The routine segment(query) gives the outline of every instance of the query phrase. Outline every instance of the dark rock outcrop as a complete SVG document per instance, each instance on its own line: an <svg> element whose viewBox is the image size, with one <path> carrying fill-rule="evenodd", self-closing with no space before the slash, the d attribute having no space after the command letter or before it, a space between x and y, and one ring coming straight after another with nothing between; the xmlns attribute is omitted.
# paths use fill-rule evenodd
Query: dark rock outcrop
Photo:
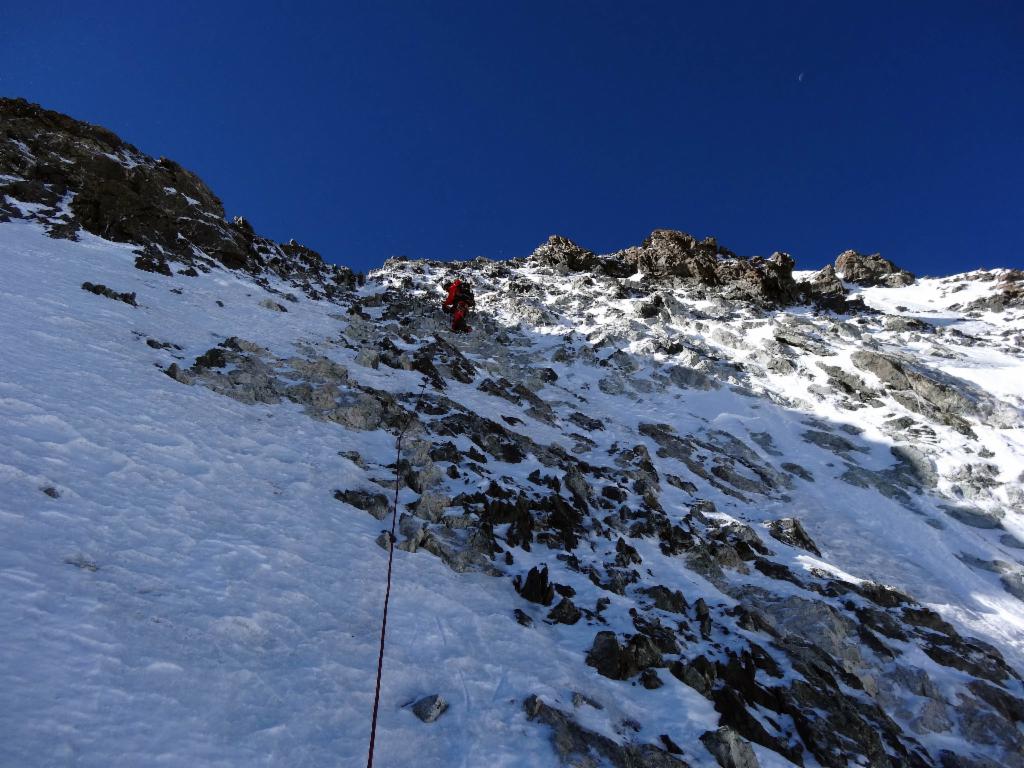
<svg viewBox="0 0 1024 768"><path fill-rule="evenodd" d="M516 587L522 597L528 601L545 605L550 605L554 597L554 588L548 578L548 568L545 566L539 569L535 567L530 569L524 582L520 584L517 577Z"/></svg>
<svg viewBox="0 0 1024 768"><path fill-rule="evenodd" d="M851 300L847 298L848 293L832 264L825 267L798 285L805 301L820 308L840 313L861 312L867 309L860 299Z"/></svg>
<svg viewBox="0 0 1024 768"><path fill-rule="evenodd" d="M281 245L255 234L251 225L240 216L228 222L220 199L194 174L167 158L153 159L104 128L91 125L20 99L0 98L0 220L28 218L40 221L52 237L75 239L80 230L117 242L139 245L138 269L165 275L173 274L169 263L183 264L183 271L208 270L214 265L243 270L255 276L277 275L312 297L334 297L356 284L352 270L325 263L317 252L293 242ZM22 209L15 202L33 204Z"/></svg>
<svg viewBox="0 0 1024 768"><path fill-rule="evenodd" d="M96 284L86 281L81 286L82 289L94 294L125 303L137 307L136 296L135 292L118 292L102 284Z"/></svg>
<svg viewBox="0 0 1024 768"><path fill-rule="evenodd" d="M914 284L915 276L911 273L898 267L892 262L882 257L878 254L865 255L853 250L847 250L837 257L834 267L835 272L840 273L846 281L865 286L899 287Z"/></svg>
<svg viewBox="0 0 1024 768"><path fill-rule="evenodd" d="M377 519L382 521L390 511L390 504L386 495L382 493L353 489L344 490L336 490L334 494L335 499L367 512Z"/></svg>
<svg viewBox="0 0 1024 768"><path fill-rule="evenodd" d="M659 229L652 232L639 247L632 247L607 256L599 256L566 238L553 235L531 255L530 259L566 272L589 272L614 277L629 277L641 271L645 278L656 280L686 280L715 289L727 298L773 305L787 305L801 300L801 291L792 276L794 261L788 254L777 252L767 259L761 257L743 258L720 246L712 236L699 241L692 236L675 230ZM661 309L656 296L654 301L641 305L641 316L652 317Z"/></svg>
<svg viewBox="0 0 1024 768"><path fill-rule="evenodd" d="M777 305L791 304L799 299L799 292L792 275L794 261L788 254L776 252L768 259L757 256L745 259L722 247L711 236L699 241L692 236L679 231L660 229L652 232L639 248L631 248L613 255L613 258L633 265L646 276L680 278L719 288L727 298L752 300Z"/></svg>
<svg viewBox="0 0 1024 768"><path fill-rule="evenodd" d="M593 271L600 262L600 257L569 239L558 235L551 235L545 243L535 249L531 258L543 264L564 269L571 272Z"/></svg>
<svg viewBox="0 0 1024 768"><path fill-rule="evenodd" d="M798 519L792 518L782 518L768 523L768 529L773 538L790 545L810 552L815 555L820 556L821 552L807 533Z"/></svg>

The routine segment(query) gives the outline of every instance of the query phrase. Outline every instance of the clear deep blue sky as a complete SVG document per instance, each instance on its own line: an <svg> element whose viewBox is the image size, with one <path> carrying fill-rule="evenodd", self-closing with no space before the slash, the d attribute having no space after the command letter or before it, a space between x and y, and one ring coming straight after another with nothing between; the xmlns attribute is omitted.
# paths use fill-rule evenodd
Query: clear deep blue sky
<svg viewBox="0 0 1024 768"><path fill-rule="evenodd" d="M260 233L279 239L294 237L335 261L366 269L395 254L439 259L523 256L554 232L602 253L637 243L654 227L711 235L743 255L789 250L802 268L819 267L845 248L878 252L921 274L941 274L983 266L1024 266L1024 2L664 2L565 2L115 3L29 3L0 0L0 95L19 96L111 129L150 154L172 157L200 175L223 200L230 215L246 215Z"/></svg>

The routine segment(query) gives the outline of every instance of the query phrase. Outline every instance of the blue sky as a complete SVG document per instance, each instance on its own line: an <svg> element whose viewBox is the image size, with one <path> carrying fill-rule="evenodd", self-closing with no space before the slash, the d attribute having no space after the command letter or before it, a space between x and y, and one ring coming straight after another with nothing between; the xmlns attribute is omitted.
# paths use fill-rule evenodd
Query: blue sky
<svg viewBox="0 0 1024 768"><path fill-rule="evenodd" d="M1024 266L1024 2L706 3L478 2L408 2L282 3L3 3L0 31L0 94L25 98L111 129L150 154L170 156L200 175L223 200L230 215L246 215L261 234L304 242L335 262L368 269L393 254L443 259L524 256L551 233L563 234L600 253L635 244L657 226L709 235L745 256L789 250L802 268L822 266L846 248L877 252L920 274L943 274L982 266Z"/></svg>

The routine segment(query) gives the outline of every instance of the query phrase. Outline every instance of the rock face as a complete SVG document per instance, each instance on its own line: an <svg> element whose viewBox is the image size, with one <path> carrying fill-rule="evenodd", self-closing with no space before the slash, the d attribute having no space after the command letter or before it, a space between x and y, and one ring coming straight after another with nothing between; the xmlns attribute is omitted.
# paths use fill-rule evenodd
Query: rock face
<svg viewBox="0 0 1024 768"><path fill-rule="evenodd" d="M963 416L971 416L995 426L1009 426L1020 414L995 400L977 386L926 367L919 363L868 350L860 350L852 354L853 365L876 376L887 386L891 395L901 404L911 410L943 422L969 435L972 429Z"/></svg>
<svg viewBox="0 0 1024 768"><path fill-rule="evenodd" d="M846 281L865 286L876 286L897 287L909 285L915 283L915 276L911 273L898 267L892 262L883 258L878 254L866 255L848 249L838 256L834 266L835 272L840 273Z"/></svg>
<svg viewBox="0 0 1024 768"><path fill-rule="evenodd" d="M317 253L294 242L281 244L256 236L250 224L240 217L226 222L223 204L198 177L171 160L147 156L106 129L84 123L19 99L0 98L0 221L23 218L41 221L52 236L74 239L80 229L109 240L139 245L138 269L170 276L170 263L178 263L186 270L205 270L216 263L257 276L270 273L283 278L311 296L335 297L356 283L352 270L327 264ZM5 196L26 205L19 206L5 201Z"/></svg>

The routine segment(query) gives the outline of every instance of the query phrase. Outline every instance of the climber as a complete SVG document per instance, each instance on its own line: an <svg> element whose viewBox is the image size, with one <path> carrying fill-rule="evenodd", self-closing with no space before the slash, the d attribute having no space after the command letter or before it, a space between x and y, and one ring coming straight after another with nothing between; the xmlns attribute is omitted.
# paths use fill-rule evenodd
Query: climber
<svg viewBox="0 0 1024 768"><path fill-rule="evenodd" d="M472 329L466 321L469 310L475 306L475 301L469 281L458 277L450 285L446 286L448 293L443 305L444 311L452 314L451 330L455 333L469 333Z"/></svg>

